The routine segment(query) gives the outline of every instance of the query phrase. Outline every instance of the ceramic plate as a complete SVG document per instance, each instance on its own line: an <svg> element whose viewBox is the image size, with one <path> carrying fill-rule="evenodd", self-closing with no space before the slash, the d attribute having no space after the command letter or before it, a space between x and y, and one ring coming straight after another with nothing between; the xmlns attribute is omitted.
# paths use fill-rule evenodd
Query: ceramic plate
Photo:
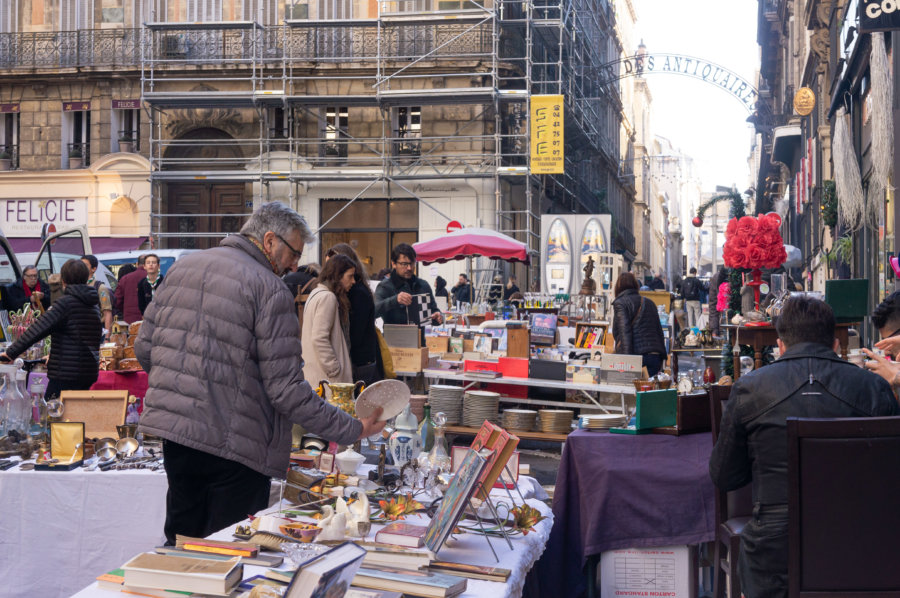
<svg viewBox="0 0 900 598"><path fill-rule="evenodd" d="M402 381L389 379L376 382L362 391L356 401L356 417L363 418L370 416L378 405L384 409L380 420L387 420L400 414L409 403L411 393L406 383Z"/></svg>

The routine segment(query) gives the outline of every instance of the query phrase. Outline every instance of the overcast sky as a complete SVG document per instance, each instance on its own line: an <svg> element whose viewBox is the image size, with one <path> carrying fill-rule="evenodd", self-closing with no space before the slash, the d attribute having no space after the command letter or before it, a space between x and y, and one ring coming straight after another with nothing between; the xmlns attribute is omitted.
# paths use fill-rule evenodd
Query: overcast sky
<svg viewBox="0 0 900 598"><path fill-rule="evenodd" d="M752 131L745 119L750 115L737 99L708 83L687 77L667 74L653 74L646 77L652 96L651 128L654 133L668 138L685 153L693 157L705 191L713 191L716 185L736 185L741 192L750 185L747 161L750 149ZM757 0L729 0L722 2L707 0L632 0L638 15L635 43L643 39L649 53L677 53L710 60L735 72L754 85L759 62L759 48L756 41Z"/></svg>

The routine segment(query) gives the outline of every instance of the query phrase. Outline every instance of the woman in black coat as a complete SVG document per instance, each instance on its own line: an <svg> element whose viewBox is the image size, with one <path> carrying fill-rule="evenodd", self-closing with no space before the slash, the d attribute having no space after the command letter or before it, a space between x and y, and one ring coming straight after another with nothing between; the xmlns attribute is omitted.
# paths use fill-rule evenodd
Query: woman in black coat
<svg viewBox="0 0 900 598"><path fill-rule="evenodd" d="M0 362L12 361L34 344L47 336L51 335L51 351L48 364L48 383L44 397L58 396L62 390L88 390L97 379L99 368L99 349L102 333L102 327L99 309L99 296L96 289L86 284L90 275L88 268L80 259L69 259L60 270L64 293L54 304L27 329L20 339L11 345L4 353L0 353Z"/></svg>
<svg viewBox="0 0 900 598"><path fill-rule="evenodd" d="M666 358L665 341L657 309L654 302L638 294L639 284L633 273L625 272L619 276L614 289L615 298L613 302L614 315L613 326L613 334L615 341L615 353L622 354L643 355L642 363L647 369L649 376L654 376L660 369Z"/></svg>
<svg viewBox="0 0 900 598"><path fill-rule="evenodd" d="M375 310L374 297L368 282L366 271L354 249L349 244L339 243L329 249L325 255L326 260L335 255L344 255L354 262L356 281L347 294L350 303L349 326L349 349L354 381L363 381L367 386L384 378L379 345L375 327Z"/></svg>

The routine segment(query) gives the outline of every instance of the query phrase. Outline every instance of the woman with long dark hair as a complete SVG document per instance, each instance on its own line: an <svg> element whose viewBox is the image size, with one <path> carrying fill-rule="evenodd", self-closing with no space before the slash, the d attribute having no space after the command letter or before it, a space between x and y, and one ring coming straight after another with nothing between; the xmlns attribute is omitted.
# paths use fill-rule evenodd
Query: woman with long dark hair
<svg viewBox="0 0 900 598"><path fill-rule="evenodd" d="M665 342L657 309L651 300L641 296L638 292L640 285L633 273L624 271L619 277L615 285L613 307L614 311L613 334L615 341L615 353L620 354L642 355L642 362L651 377L657 374L666 358Z"/></svg>
<svg viewBox="0 0 900 598"><path fill-rule="evenodd" d="M367 386L383 378L383 368L380 362L380 353L375 324L375 307L374 298L365 269L353 247L345 243L339 243L330 248L325 255L327 261L338 255L345 256L353 261L355 270L355 282L348 292L349 306L349 349L353 381L363 381Z"/></svg>
<svg viewBox="0 0 900 598"><path fill-rule="evenodd" d="M319 283L309 296L304 309L301 339L303 356L306 361L303 367L304 377L313 387L324 379L330 382L353 382L352 366L349 353L349 325L350 306L348 292L355 282L356 269L353 260L343 255L335 255L326 262L319 276Z"/></svg>

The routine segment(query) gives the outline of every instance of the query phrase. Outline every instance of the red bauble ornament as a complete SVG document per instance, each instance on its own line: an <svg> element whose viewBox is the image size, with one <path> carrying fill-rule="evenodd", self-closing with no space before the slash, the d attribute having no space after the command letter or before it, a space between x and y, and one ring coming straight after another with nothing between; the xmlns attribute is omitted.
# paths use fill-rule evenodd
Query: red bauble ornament
<svg viewBox="0 0 900 598"><path fill-rule="evenodd" d="M703 223L703 218L698 215L693 218L692 221L693 226L698 227L702 227Z"/></svg>

